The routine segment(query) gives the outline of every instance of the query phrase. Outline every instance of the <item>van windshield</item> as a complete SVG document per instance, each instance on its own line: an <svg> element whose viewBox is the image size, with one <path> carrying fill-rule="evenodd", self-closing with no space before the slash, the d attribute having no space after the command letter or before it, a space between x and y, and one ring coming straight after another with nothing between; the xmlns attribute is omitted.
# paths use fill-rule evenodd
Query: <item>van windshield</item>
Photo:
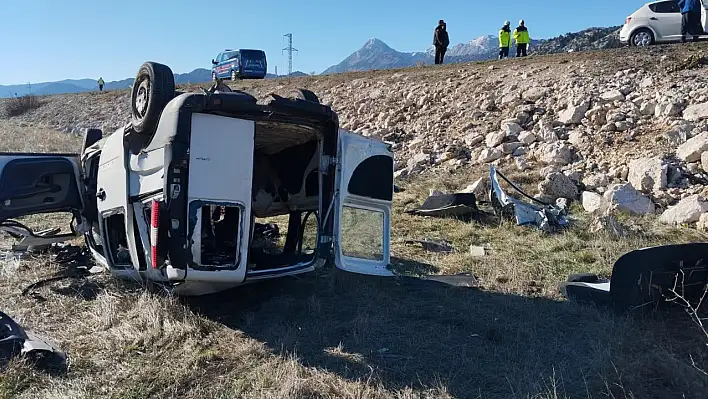
<svg viewBox="0 0 708 399"><path fill-rule="evenodd" d="M240 50L240 52L243 58L245 58L253 60L261 60L265 58L265 53L261 50Z"/></svg>

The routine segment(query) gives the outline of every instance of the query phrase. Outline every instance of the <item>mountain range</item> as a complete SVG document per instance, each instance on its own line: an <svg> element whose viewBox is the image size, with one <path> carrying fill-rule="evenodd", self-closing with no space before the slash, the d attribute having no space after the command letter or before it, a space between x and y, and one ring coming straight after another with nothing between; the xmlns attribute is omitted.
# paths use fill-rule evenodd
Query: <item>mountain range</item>
<svg viewBox="0 0 708 399"><path fill-rule="evenodd" d="M326 74L381 69L401 68L424 64L433 64L435 51L432 46L424 51L416 52L400 52L393 49L380 39L372 38L365 43L363 47L353 53L341 62L326 69L322 74ZM619 36L619 26L601 28L595 27L549 39L531 40L530 54L548 54L620 47ZM43 95L82 92L97 90L97 85L94 79L71 79L53 82L0 86L0 98L24 95L30 93ZM491 35L479 37L468 42L454 45L448 49L445 58L445 63L480 61L496 58L498 53L498 37ZM199 68L187 73L175 74L176 84L201 83L211 81L211 70ZM135 78L127 78L122 80L106 82L105 90L128 89ZM289 76L307 76L307 74L297 71ZM268 73L267 79L279 77Z"/></svg>
<svg viewBox="0 0 708 399"><path fill-rule="evenodd" d="M326 69L322 74L327 74L380 69L401 68L424 64L434 64L435 50L433 46L422 52L400 52L393 49L380 39L372 38L365 43L363 47L353 53L341 62ZM549 39L531 40L529 51L534 54L548 54L620 47L619 34L620 26L601 28L594 27L573 33L569 33ZM498 54L498 36L486 35L472 40L466 43L457 44L449 48L445 56L445 63L471 62L495 59Z"/></svg>
<svg viewBox="0 0 708 399"><path fill-rule="evenodd" d="M61 81L36 83L16 85L0 85L0 98L2 98L25 95L29 93L40 95L46 95L85 92L98 90L97 81L93 79L69 79ZM174 74L176 84L203 83L211 81L211 70L199 68L188 73L178 74ZM104 90L128 89L133 82L135 78L127 78L122 80L106 82L104 86ZM304 72L296 71L291 74L292 77L307 76ZM266 79L275 78L279 76L273 74L267 74Z"/></svg>

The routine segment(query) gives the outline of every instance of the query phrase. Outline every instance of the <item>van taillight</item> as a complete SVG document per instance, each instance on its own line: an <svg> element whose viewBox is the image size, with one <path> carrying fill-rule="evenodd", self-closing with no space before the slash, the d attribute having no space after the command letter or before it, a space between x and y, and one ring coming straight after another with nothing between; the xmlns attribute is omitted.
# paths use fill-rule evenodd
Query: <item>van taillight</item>
<svg viewBox="0 0 708 399"><path fill-rule="evenodd" d="M151 221L150 232L151 252L151 256L152 268L158 268L157 251L158 239L159 217L159 202L153 200L151 206Z"/></svg>
<svg viewBox="0 0 708 399"><path fill-rule="evenodd" d="M627 17L625 23L625 25L628 25L631 21L632 17Z"/></svg>

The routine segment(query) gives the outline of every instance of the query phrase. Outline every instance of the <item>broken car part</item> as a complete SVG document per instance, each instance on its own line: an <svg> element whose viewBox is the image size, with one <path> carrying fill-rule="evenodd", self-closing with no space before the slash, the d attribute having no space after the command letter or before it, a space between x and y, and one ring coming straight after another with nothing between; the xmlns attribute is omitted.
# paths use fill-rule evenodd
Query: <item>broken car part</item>
<svg viewBox="0 0 708 399"><path fill-rule="evenodd" d="M480 212L477 206L476 198L473 193L468 193L446 194L437 195L433 194L427 198L421 207L406 212L409 214L414 215L436 217L447 218L445 217L469 220Z"/></svg>
<svg viewBox="0 0 708 399"><path fill-rule="evenodd" d="M450 253L454 251L454 249L452 245L449 241L445 240L427 239L422 240L406 240L404 244L417 244L421 245L424 250L428 252L445 253Z"/></svg>
<svg viewBox="0 0 708 399"><path fill-rule="evenodd" d="M24 356L40 367L60 367L66 365L66 355L47 340L41 338L37 335L30 332L26 331L10 317L4 313L0 311L0 366L4 366L11 359L18 356Z"/></svg>
<svg viewBox="0 0 708 399"><path fill-rule="evenodd" d="M490 179L491 183L490 200L497 216L502 217L509 215L513 217L519 226L528 225L534 225L545 232L551 232L569 225L566 219L567 209L557 206L544 203L528 195L503 175L492 165L490 165ZM538 204L536 205L517 199L508 195L501 189L498 178L500 178L525 197Z"/></svg>
<svg viewBox="0 0 708 399"><path fill-rule="evenodd" d="M659 305L668 303L678 295L690 303L698 303L708 284L708 243L689 243L645 248L626 253L615 262L610 279L604 279L592 274L571 275L566 282L560 284L561 293L569 299L581 302L610 307L622 311L643 308L653 309Z"/></svg>

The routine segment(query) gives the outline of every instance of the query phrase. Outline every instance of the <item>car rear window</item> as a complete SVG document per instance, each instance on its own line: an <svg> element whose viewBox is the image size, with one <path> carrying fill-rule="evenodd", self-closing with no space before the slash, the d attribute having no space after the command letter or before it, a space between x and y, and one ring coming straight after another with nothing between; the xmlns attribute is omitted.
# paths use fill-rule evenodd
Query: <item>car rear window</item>
<svg viewBox="0 0 708 399"><path fill-rule="evenodd" d="M677 1L666 1L648 5L652 11L656 13L680 13L680 9L678 5Z"/></svg>
<svg viewBox="0 0 708 399"><path fill-rule="evenodd" d="M256 60L265 58L265 53L261 50L240 50L242 57L247 58L252 60Z"/></svg>

